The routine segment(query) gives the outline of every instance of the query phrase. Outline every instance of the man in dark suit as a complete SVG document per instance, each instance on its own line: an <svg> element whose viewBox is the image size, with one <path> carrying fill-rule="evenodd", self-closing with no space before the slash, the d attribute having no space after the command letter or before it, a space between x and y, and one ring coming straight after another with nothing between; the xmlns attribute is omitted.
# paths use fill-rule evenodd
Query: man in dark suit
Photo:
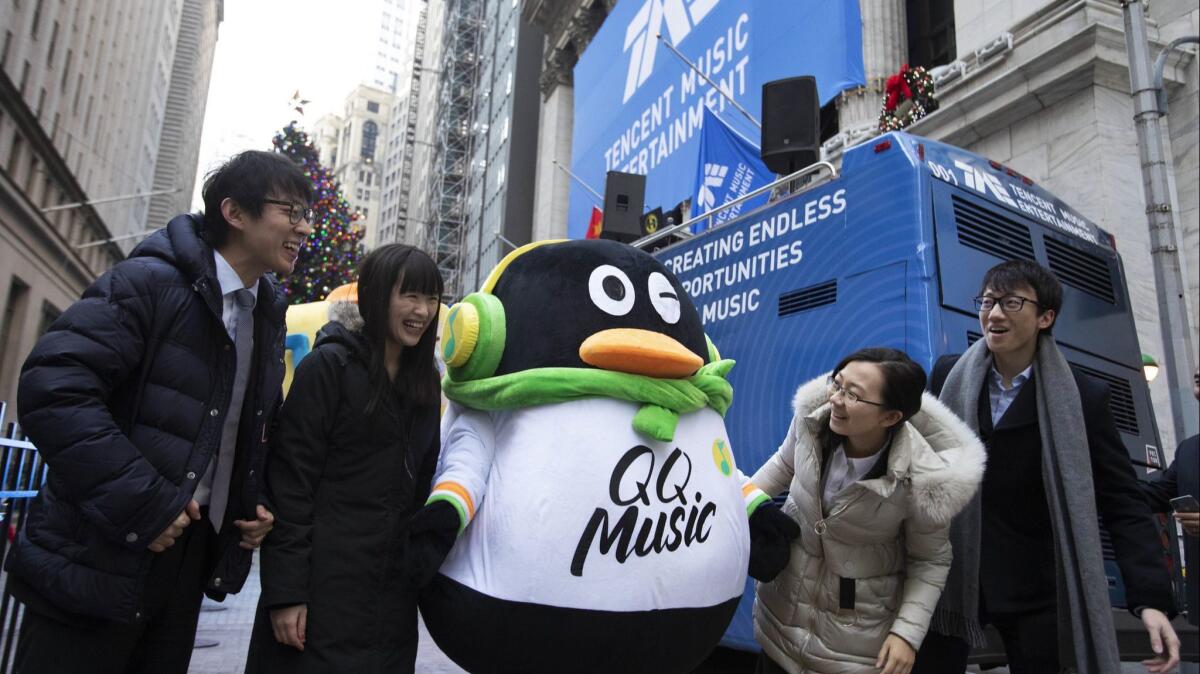
<svg viewBox="0 0 1200 674"><path fill-rule="evenodd" d="M963 672L971 644L981 645L982 625L992 624L1001 634L1012 673L1056 673L1072 659L1062 655L1064 643L1081 669L1111 667L1117 655L1105 587L1094 587L1103 576L1098 549L1098 533L1095 512L1101 516L1109 533L1126 586L1131 611L1142 619L1158 657L1144 663L1151 672L1169 672L1178 661L1178 640L1167 618L1174 610L1171 586L1154 526L1127 453L1110 416L1107 387L1067 367L1049 335L1062 301L1062 288L1051 273L1032 261L1011 261L988 270L976 301L985 342L961 356L945 356L934 365L930 388L977 431L988 447L988 467L976 502L955 520L954 565L928 636L919 653L914 672ZM1039 390L1071 398L1071 388L1077 390L1076 414L1061 415L1060 401L1039 400ZM1081 461L1065 461L1061 446L1077 446ZM966 381L973 382L954 393L948 390ZM1080 432L1067 435L1062 429L1075 427ZM964 369L974 370L973 378L965 379ZM1041 428L1040 417L1055 429Z"/></svg>
<svg viewBox="0 0 1200 674"><path fill-rule="evenodd" d="M1193 435L1180 443L1170 466L1153 480L1140 484L1153 512L1166 513L1173 509L1170 500L1176 497L1190 495L1200 499L1200 435ZM1188 566L1187 583L1187 620L1193 625L1200 624L1200 583L1197 578L1200 561L1200 548L1198 536L1200 532L1200 513L1176 511L1174 515L1185 531L1185 559ZM1193 394L1200 400L1200 368L1194 374Z"/></svg>

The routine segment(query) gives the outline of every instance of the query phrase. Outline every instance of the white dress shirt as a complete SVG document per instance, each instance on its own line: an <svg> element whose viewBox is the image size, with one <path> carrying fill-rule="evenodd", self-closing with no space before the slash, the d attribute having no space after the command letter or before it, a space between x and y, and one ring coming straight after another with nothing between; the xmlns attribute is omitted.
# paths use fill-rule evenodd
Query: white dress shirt
<svg viewBox="0 0 1200 674"><path fill-rule="evenodd" d="M868 457L860 458L853 458L846 456L843 447L840 443L834 451L829 462L823 490L823 505L829 506L839 493L852 484L858 481L872 469L886 448L887 444L874 454Z"/></svg>
<svg viewBox="0 0 1200 674"><path fill-rule="evenodd" d="M989 397L992 423L993 429L1007 410L1019 392L1021 387L1030 377L1032 373L1032 364L1012 379L1010 387L1004 388L1002 375L993 367L990 372L989 383Z"/></svg>

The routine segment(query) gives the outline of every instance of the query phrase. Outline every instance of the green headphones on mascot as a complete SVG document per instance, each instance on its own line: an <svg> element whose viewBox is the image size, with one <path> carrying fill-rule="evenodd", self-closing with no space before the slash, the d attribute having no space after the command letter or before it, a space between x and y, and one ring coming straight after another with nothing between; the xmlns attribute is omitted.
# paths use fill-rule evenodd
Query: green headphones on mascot
<svg viewBox="0 0 1200 674"><path fill-rule="evenodd" d="M506 332L505 312L501 299L487 292L476 292L468 295L449 309L446 319L442 342L442 354L450 379L457 382L475 380L490 377L498 366L504 351Z"/></svg>

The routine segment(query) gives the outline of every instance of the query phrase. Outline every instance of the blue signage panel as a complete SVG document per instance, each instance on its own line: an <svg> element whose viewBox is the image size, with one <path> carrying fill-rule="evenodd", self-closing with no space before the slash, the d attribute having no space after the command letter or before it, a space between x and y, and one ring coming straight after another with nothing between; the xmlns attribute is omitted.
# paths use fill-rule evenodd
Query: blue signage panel
<svg viewBox="0 0 1200 674"><path fill-rule="evenodd" d="M713 110L726 124L747 138L758 139L760 130L664 45L670 42L725 92L757 118L761 113L761 89L763 82L800 75L814 75L823 105L842 90L864 84L858 0L620 0L574 68L575 98L572 171L595 190L602 191L607 170L647 174L646 208L670 207L691 195L705 108ZM592 206L603 206L582 185L572 182L567 228L570 238L583 238Z"/></svg>

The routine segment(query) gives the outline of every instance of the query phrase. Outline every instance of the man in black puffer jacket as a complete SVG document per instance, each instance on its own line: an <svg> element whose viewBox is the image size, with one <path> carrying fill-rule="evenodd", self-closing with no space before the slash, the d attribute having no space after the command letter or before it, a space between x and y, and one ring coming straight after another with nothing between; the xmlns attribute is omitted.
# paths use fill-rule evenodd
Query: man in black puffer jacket
<svg viewBox="0 0 1200 674"><path fill-rule="evenodd" d="M187 672L202 595L218 599L240 590L249 570L252 552L270 529L274 518L258 493L268 434L281 397L286 298L269 272L290 274L310 227L312 186L299 167L281 155L251 150L234 157L207 177L203 192L206 215L179 215L91 285L38 342L23 368L18 391L19 421L46 461L49 472L6 563L11 591L27 606L16 655L17 672Z"/></svg>

